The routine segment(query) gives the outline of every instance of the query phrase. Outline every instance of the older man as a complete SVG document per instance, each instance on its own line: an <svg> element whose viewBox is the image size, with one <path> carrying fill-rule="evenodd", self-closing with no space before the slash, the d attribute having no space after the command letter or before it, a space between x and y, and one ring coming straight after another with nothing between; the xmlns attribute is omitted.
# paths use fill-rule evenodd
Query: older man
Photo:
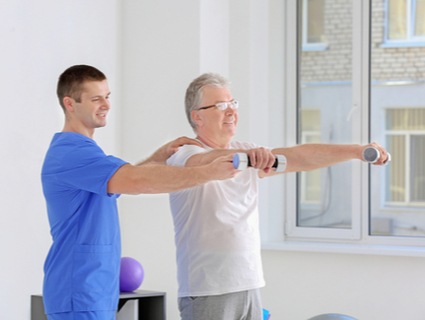
<svg viewBox="0 0 425 320"><path fill-rule="evenodd" d="M277 154L284 155L287 159L287 166L285 172L306 171L329 166L353 159L362 159L362 152L368 146L354 145L308 144L287 148L268 149L251 143L232 141L238 122L238 102L234 100L229 90L229 84L226 78L216 74L203 74L192 82L187 89L185 102L187 118L203 147L192 145L184 146L166 161L169 165L192 167L206 164L221 156L241 152L248 154L254 168L243 171L234 178L224 181L213 181L206 184L170 194L170 200L175 228L175 241L177 249L178 280L179 286L179 309L183 320L233 320L262 320L262 309L259 290L264 284L260 252L260 239L258 221L258 178L279 174L271 170ZM382 164L387 158L387 153L380 145L373 144L384 156L375 164Z"/></svg>

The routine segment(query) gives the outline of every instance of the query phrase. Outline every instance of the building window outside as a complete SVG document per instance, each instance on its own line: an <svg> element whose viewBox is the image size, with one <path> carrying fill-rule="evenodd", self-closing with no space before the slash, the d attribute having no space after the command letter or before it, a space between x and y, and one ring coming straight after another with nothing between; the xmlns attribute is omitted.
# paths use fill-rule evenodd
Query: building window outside
<svg viewBox="0 0 425 320"><path fill-rule="evenodd" d="M387 180L385 194L385 205L390 206L425 207L425 108L392 108L386 110L386 133L387 147L394 156L395 164L386 168L386 174Z"/></svg>
<svg viewBox="0 0 425 320"><path fill-rule="evenodd" d="M386 43L395 45L421 45L419 44L425 45L425 0L387 0L386 7Z"/></svg>
<svg viewBox="0 0 425 320"><path fill-rule="evenodd" d="M325 35L325 0L302 0L303 23L302 28L302 35L303 41L302 46L303 50L308 51L316 51L325 50L327 47L327 43Z"/></svg>

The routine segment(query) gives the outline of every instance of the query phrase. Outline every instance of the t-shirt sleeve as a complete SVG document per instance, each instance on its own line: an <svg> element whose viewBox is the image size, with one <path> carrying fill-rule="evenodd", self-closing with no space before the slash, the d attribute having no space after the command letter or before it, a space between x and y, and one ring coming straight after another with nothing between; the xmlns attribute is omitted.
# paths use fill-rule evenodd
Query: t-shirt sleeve
<svg viewBox="0 0 425 320"><path fill-rule="evenodd" d="M118 169L123 165L127 163L123 160L112 156L107 156L100 147L93 143L86 143L84 144L75 146L75 147L69 150L61 158L60 170L57 171L56 176L57 182L68 187L87 191L107 196L113 195L107 193L107 184L109 180Z"/></svg>
<svg viewBox="0 0 425 320"><path fill-rule="evenodd" d="M265 146L263 146L259 145L255 143L250 142L246 142L232 141L231 143L231 147L234 149L243 149L245 150L258 148L263 147L270 150L273 149Z"/></svg>
<svg viewBox="0 0 425 320"><path fill-rule="evenodd" d="M168 166L169 165L174 166L184 167L188 159L192 156L200 153L204 153L208 151L207 149L199 147L200 146L190 145L185 145L181 147L180 147L178 151L171 156L167 161Z"/></svg>

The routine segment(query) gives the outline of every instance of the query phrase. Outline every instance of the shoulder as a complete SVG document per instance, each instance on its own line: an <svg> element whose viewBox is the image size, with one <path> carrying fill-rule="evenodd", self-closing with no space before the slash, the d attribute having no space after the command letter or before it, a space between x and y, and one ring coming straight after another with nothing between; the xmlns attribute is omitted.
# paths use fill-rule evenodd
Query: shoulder
<svg viewBox="0 0 425 320"><path fill-rule="evenodd" d="M103 151L94 140L91 139L80 134L69 132L64 132L55 134L46 155L43 168L43 172L53 172L65 170L69 170L71 168L80 167L92 162L96 161L100 158L105 158L107 157Z"/></svg>
<svg viewBox="0 0 425 320"><path fill-rule="evenodd" d="M249 149L258 148L263 147L255 143L250 142L232 141L230 143L230 148L233 149Z"/></svg>
<svg viewBox="0 0 425 320"><path fill-rule="evenodd" d="M203 148L195 145L185 145L181 147L180 147L177 152L172 155L167 161L168 166L169 165L178 166L184 166L187 160L192 156L196 154L208 152L209 151L207 148Z"/></svg>

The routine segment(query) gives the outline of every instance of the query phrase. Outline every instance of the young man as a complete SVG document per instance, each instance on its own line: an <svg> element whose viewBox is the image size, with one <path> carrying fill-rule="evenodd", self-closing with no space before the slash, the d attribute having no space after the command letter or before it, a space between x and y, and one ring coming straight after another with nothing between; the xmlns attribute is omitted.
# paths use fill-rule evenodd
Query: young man
<svg viewBox="0 0 425 320"><path fill-rule="evenodd" d="M110 108L108 83L104 74L91 66L79 65L68 68L59 78L57 89L59 101L65 113L65 124L62 132L55 134L45 158L42 173L43 189L46 201L53 242L45 263L45 275L43 293L46 314L49 320L111 320L115 318L119 292L119 272L121 252L120 234L116 200L120 193L130 194L171 192L200 185L215 179L226 179L234 177L236 173L230 161L232 157L223 157L207 165L194 168L174 168L163 165L168 157L184 144L198 144L196 141L183 137L164 145L147 160L135 166L129 164L119 158L105 155L93 139L95 129L106 125L106 117Z"/></svg>
<svg viewBox="0 0 425 320"><path fill-rule="evenodd" d="M274 163L276 155L284 155L287 159L286 172L307 171L332 165L353 159L362 159L362 153L366 146L352 145L308 144L287 148L267 149L251 143L232 141L238 122L238 104L229 92L227 79L217 74L204 74L193 81L189 86L186 93L186 115L197 136L197 140L204 146L190 145L184 146L167 160L169 165L192 167L209 163L220 156L242 152L247 153L254 168L245 170L232 179L224 181L213 181L203 185L170 194L170 202L175 226L179 290L179 309L183 320L262 320L262 309L259 288L264 285L260 251L260 240L258 220L258 178L279 174L270 169ZM383 158L376 163L381 165L387 158L387 153L380 145L371 144L381 152Z"/></svg>

